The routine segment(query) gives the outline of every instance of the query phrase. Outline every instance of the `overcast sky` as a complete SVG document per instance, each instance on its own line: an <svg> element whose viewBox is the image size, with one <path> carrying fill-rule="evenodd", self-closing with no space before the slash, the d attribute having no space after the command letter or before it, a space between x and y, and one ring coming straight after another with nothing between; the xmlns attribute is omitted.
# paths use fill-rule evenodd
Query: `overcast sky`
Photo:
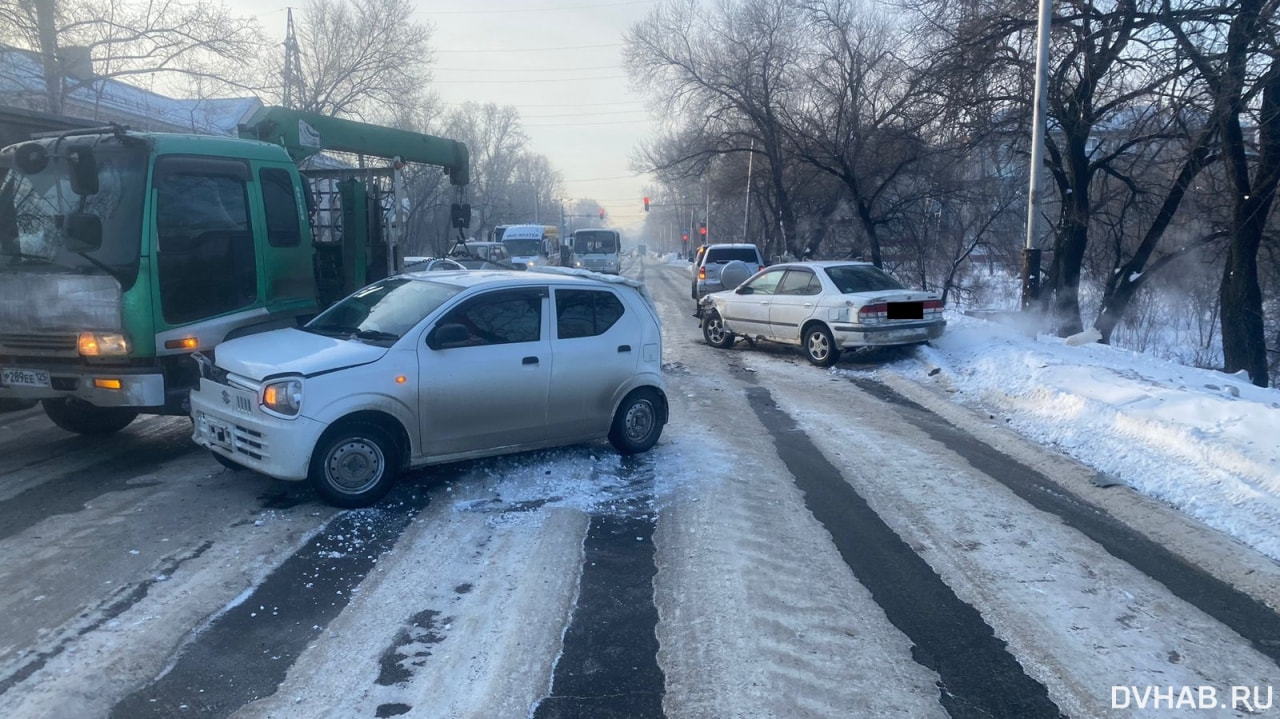
<svg viewBox="0 0 1280 719"><path fill-rule="evenodd" d="M633 149L653 128L640 96L630 92L621 62L622 34L658 4L654 0L434 0L417 3L417 20L434 24L433 46L437 49L433 88L446 103L487 102L517 106L534 151L546 155L564 178L568 199L591 198L601 202L615 225L626 226L641 221L644 178L634 177L628 160ZM302 7L303 3L280 0L229 0L229 5L240 13L255 14L271 37L284 37L287 6Z"/></svg>

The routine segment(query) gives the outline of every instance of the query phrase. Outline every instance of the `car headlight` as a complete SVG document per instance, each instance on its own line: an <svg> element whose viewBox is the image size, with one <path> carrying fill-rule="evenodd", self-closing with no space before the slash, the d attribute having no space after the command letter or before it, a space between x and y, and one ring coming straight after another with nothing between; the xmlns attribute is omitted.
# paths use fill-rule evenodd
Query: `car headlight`
<svg viewBox="0 0 1280 719"><path fill-rule="evenodd" d="M302 382L298 379L288 379L269 383L262 388L262 405L272 411L285 416L295 416L299 413L302 400Z"/></svg>
<svg viewBox="0 0 1280 719"><path fill-rule="evenodd" d="M86 357L112 357L127 356L129 352L129 341L125 335L117 333L82 332L78 335L77 348L80 355Z"/></svg>

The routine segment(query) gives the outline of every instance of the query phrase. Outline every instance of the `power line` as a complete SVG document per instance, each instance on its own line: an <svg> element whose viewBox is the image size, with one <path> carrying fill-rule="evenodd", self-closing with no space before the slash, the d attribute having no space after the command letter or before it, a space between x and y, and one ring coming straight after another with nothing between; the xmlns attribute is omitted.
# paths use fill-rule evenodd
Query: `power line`
<svg viewBox="0 0 1280 719"><path fill-rule="evenodd" d="M542 119L564 117L581 117L607 115L630 114L648 111L645 109L636 109L634 110L622 110L616 111L594 112L568 113L545 114L533 115L521 115L521 119Z"/></svg>
<svg viewBox="0 0 1280 719"><path fill-rule="evenodd" d="M540 52L569 51L574 50L619 47L623 46L623 43L614 43L610 44L573 46L568 46L545 48L519 48L519 53ZM432 54L459 54L463 53L474 54L484 54L499 53L508 54L512 52L511 48L505 49L467 50L433 50Z"/></svg>
<svg viewBox="0 0 1280 719"><path fill-rule="evenodd" d="M524 124L524 128L564 128L617 125L642 124L652 122L652 120L646 119L638 119L636 120L612 121L604 122L582 123L544 124Z"/></svg>
<svg viewBox="0 0 1280 719"><path fill-rule="evenodd" d="M432 83L453 84L516 84L559 82L592 81L597 80L604 80L627 79L627 75L614 75L610 76L563 78L524 79L506 80L432 80Z"/></svg>
<svg viewBox="0 0 1280 719"><path fill-rule="evenodd" d="M656 0L643 0L637 1L633 0L628 2L620 2L604 4L579 5L520 9L485 9L450 11L431 11L428 15L463 15L531 13L554 12L569 10L605 8L638 5L652 5Z"/></svg>
<svg viewBox="0 0 1280 719"><path fill-rule="evenodd" d="M620 68L616 65L607 66L575 67L534 69L524 68L501 69L485 68L466 68L432 67L431 71L468 72L486 72L519 73L562 72L570 72L610 70L615 71Z"/></svg>

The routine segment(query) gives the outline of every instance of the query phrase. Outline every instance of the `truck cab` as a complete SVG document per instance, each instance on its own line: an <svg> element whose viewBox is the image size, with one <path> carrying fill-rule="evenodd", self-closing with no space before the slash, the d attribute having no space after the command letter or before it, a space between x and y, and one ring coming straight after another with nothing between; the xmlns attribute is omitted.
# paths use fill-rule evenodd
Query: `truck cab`
<svg viewBox="0 0 1280 719"><path fill-rule="evenodd" d="M349 235L324 243L313 235L312 211L321 207L285 145L249 139L158 133L135 133L117 127L70 132L14 145L0 151L0 400L41 401L47 414L59 427L82 434L107 434L127 426L139 413L186 414L189 391L200 379L192 353L212 354L224 339L300 324L334 300L386 274L369 234L371 201L362 188L332 177L332 212L340 212ZM396 256L391 246L380 257Z"/></svg>

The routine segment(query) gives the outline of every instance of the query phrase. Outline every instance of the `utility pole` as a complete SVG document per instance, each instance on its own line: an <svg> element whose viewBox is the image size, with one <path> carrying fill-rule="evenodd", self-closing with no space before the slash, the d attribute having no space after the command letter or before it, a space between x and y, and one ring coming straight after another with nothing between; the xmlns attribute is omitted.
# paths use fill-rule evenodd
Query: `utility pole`
<svg viewBox="0 0 1280 719"><path fill-rule="evenodd" d="M301 84L300 52L295 33L292 12L292 8L287 8L287 25L286 36L284 41L285 57L283 72L283 92L282 103L285 108L296 109L294 93L295 89L300 93L302 89Z"/></svg>
<svg viewBox="0 0 1280 719"><path fill-rule="evenodd" d="M1039 218L1041 214L1041 181L1045 139L1045 88L1047 81L1052 4L1051 0L1039 0L1039 10L1037 36L1036 79L1034 88L1029 190L1025 245L1023 253L1021 307L1025 311L1031 310L1040 294L1040 268L1041 250L1033 246L1038 233Z"/></svg>

